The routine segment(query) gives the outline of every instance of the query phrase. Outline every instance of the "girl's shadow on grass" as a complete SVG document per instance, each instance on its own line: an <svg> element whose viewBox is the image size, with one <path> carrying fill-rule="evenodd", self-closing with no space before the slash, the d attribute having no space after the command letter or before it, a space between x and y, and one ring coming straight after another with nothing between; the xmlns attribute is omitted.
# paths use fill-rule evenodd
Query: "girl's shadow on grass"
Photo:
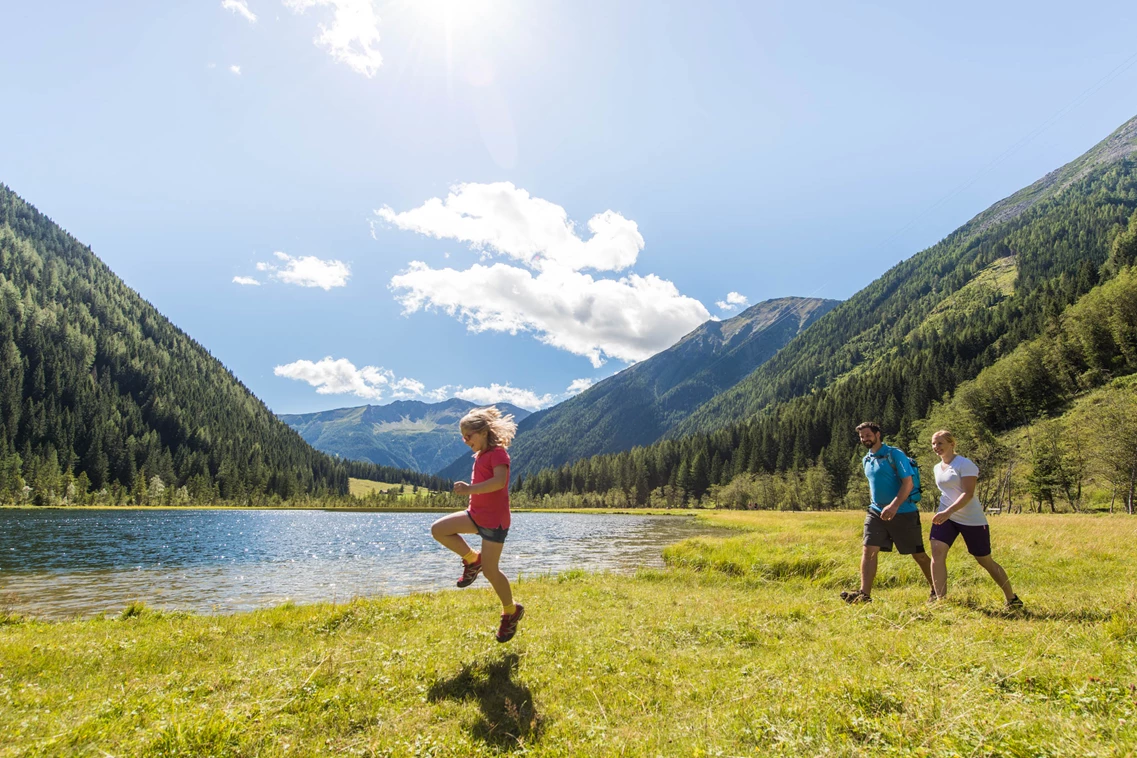
<svg viewBox="0 0 1137 758"><path fill-rule="evenodd" d="M449 699L458 701L477 700L482 715L471 728L471 735L496 748L514 751L539 740L545 725L545 718L537 713L529 687L513 679L517 672L519 657L514 653L508 653L493 661L467 664L453 677L435 682L427 693L431 703Z"/></svg>

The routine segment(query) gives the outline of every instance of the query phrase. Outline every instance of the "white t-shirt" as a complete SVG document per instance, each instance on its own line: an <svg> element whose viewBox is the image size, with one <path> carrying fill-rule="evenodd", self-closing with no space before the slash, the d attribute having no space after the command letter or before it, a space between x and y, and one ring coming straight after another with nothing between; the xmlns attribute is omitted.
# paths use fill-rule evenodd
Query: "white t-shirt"
<svg viewBox="0 0 1137 758"><path fill-rule="evenodd" d="M952 505L963 494L962 477L969 476L979 477L979 470L975 463L964 457L957 454L949 464L937 463L934 468L935 481L941 495L938 512L942 512ZM967 504L952 514L948 519L962 525L981 526L988 524L981 503L976 495Z"/></svg>

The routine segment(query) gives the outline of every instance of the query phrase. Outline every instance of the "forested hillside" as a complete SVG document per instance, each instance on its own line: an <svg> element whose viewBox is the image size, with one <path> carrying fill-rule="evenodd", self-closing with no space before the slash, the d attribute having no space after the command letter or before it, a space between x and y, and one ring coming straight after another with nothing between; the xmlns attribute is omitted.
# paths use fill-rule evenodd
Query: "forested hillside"
<svg viewBox="0 0 1137 758"><path fill-rule="evenodd" d="M787 297L762 302L729 319L705 322L671 347L604 380L580 394L546 410L535 413L521 424L512 451L515 462L514 475L523 475L601 453L625 450L657 441L702 403L732 386L770 358L788 342L839 303L833 300ZM451 468L443 469L440 474L453 478L466 474L468 455Z"/></svg>
<svg viewBox="0 0 1137 758"><path fill-rule="evenodd" d="M0 184L0 502L200 502L221 499L234 502L259 502L265 499L347 494L349 467L309 447L199 344L180 331L111 272L91 251L7 188ZM439 481L408 472L355 465L351 476L438 486Z"/></svg>
<svg viewBox="0 0 1137 758"><path fill-rule="evenodd" d="M1131 358L1137 298L1130 271L1137 246L1137 122L1135 118L1083 157L991 208L938 244L905 261L822 318L746 379L702 407L675 430L676 438L617 456L603 456L526 478L523 489L532 496L558 492L604 492L616 487L632 500L644 503L653 491L678 502L698 498L740 476L793 475L802 501L831 502L844 496L861 451L851 429L861 420L877 418L893 441L909 447L935 403L990 367L989 377L1011 371L1000 396L986 378L969 387L972 414L982 426L997 430L1057 411L1075 393L1135 370ZM1047 350L1046 360L1030 351Z"/></svg>
<svg viewBox="0 0 1137 758"><path fill-rule="evenodd" d="M1134 154L1137 150L1137 121L1135 117L1078 159L988 209L936 245L904 261L838 307L754 374L698 409L676 431L677 435L718 428L751 416L772 404L807 395L854 371L864 376L859 386L880 401L859 411L889 416L885 424L896 431L923 415L930 401L1037 333L1046 319L1054 316L1098 282L1098 268L1106 258L1111 236L1126 222L1134 206ZM985 308L945 313L933 330L913 333L943 302L1000 259L1013 259L1018 274L1012 297L998 297Z"/></svg>
<svg viewBox="0 0 1137 758"><path fill-rule="evenodd" d="M369 405L305 414L283 414L279 417L318 450L345 458L432 474L447 466L460 456L469 459L469 450L461 439L458 427L461 417L478 406L472 402L456 398L440 402L399 401L380 406ZM520 422L530 415L531 411L506 403L499 403L495 405L504 414L511 414Z"/></svg>

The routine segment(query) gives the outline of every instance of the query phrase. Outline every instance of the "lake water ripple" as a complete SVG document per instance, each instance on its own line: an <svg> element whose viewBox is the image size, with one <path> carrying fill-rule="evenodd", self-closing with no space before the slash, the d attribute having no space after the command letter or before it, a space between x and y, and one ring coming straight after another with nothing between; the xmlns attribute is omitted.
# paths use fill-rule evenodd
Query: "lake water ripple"
<svg viewBox="0 0 1137 758"><path fill-rule="evenodd" d="M273 606L289 600L304 603L454 588L461 562L430 537L429 526L440 514L348 511L200 510L123 509L105 510L0 510L0 607L49 619L118 612L132 601L142 601L154 608L209 613L227 613ZM661 551L667 544L693 536L723 532L691 518L668 516L610 515L562 513L517 513L505 549L501 565L507 576L553 574L575 567L595 571L631 572L640 567L662 566ZM478 537L468 540L477 548Z"/></svg>

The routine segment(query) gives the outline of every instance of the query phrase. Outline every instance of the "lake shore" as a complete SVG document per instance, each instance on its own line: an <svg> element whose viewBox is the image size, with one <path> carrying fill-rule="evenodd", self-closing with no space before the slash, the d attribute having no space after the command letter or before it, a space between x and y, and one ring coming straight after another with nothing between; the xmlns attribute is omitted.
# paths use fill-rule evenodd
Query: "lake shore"
<svg viewBox="0 0 1137 758"><path fill-rule="evenodd" d="M103 510L114 511L134 510L157 511L163 510L182 511L191 510L244 511L322 511L408 513L450 513L461 509L418 506L378 506L356 505L330 506L303 505L291 506L181 505L0 505L0 511L9 510L62 510L85 511ZM511 508L511 513L586 513L608 515L695 516L719 512L713 509L622 508Z"/></svg>
<svg viewBox="0 0 1137 758"><path fill-rule="evenodd" d="M224 616L160 613L133 606L117 617L61 622L29 621L7 616L0 628L0 755L494 755L523 748L534 755L859 754L949 755L1128 754L1137 746L1137 585L1129 566L1133 522L1125 517L1002 516L991 520L995 553L1029 607L1025 614L1004 615L999 591L958 544L950 556L951 594L946 603L926 605L927 590L911 559L883 556L873 605L846 607L835 594L855 580L860 516L856 513L704 512L714 523L742 530L730 537L689 539L664 550L668 568L621 576L574 571L518 582L517 595L528 611L517 638L505 646L494 643L495 601L483 582L468 590L272 609Z"/></svg>

